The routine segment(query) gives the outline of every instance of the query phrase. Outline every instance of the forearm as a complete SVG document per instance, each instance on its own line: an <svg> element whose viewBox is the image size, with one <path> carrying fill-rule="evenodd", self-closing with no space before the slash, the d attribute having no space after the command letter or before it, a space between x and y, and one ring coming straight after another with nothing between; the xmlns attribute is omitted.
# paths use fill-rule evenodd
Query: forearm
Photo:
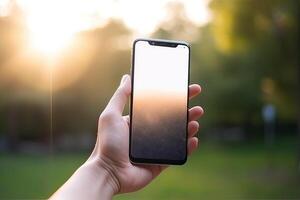
<svg viewBox="0 0 300 200"><path fill-rule="evenodd" d="M88 161L81 166L70 178L50 199L53 200L59 200L61 199L66 200L70 199L75 200L89 199L90 200L105 200L112 199L112 196L117 192L116 189L117 187L112 179L111 173L105 168L106 164L100 161Z"/></svg>

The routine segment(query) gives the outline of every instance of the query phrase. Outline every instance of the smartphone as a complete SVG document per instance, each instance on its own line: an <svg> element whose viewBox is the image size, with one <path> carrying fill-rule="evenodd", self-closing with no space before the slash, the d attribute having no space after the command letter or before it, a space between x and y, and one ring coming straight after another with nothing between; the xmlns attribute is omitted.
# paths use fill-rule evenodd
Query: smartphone
<svg viewBox="0 0 300 200"><path fill-rule="evenodd" d="M131 76L132 91L130 105L130 129L129 156L132 163L158 164L177 165L185 164L187 157L187 136L188 114L188 96L190 56L190 48L188 43L178 41L174 41L153 39L136 39L133 44Z"/></svg>

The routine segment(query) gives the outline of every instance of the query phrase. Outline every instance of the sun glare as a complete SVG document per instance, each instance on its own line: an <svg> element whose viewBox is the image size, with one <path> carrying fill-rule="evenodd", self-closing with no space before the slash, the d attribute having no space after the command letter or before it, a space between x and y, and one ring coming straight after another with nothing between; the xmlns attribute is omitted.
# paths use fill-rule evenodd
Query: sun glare
<svg viewBox="0 0 300 200"><path fill-rule="evenodd" d="M30 33L30 44L33 49L36 50L40 51L42 53L49 55L53 55L57 53L68 45L71 41L73 37L74 31L73 29L66 27L61 24L55 24L55 26L51 26L51 19L49 24L45 23L45 19L35 18L31 19L33 20L28 20L28 25Z"/></svg>
<svg viewBox="0 0 300 200"><path fill-rule="evenodd" d="M53 55L57 54L70 43L75 33L82 29L79 24L73 21L77 19L76 12L77 6L69 1L61 1L59 2L55 0L41 1L33 1L27 0L25 1L21 1L19 2L22 6L25 12L27 26L29 31L29 35L30 45L33 49L47 55Z"/></svg>
<svg viewBox="0 0 300 200"><path fill-rule="evenodd" d="M208 22L211 18L208 6L210 0L154 0L150 1L130 0L109 0L105 1L97 0L10 0L0 0L0 15L8 15L10 6L13 2L17 3L25 14L29 35L30 46L35 50L48 55L54 55L60 52L71 43L76 33L80 31L98 27L106 23L109 19L113 18L122 20L133 32L135 37L148 37L155 29L166 17L167 10L166 7L170 2L178 2L183 4L186 10L187 17L196 24L202 25Z"/></svg>
<svg viewBox="0 0 300 200"><path fill-rule="evenodd" d="M52 81L52 76L55 77L55 89L63 88L78 80L89 66L88 63L91 55L85 53L94 51L93 47L82 45L81 41L76 41L76 34L83 31L104 27L111 19L119 20L132 31L130 41L137 37L149 37L161 24L166 22L169 18L171 5L175 2L182 4L185 10L187 19L200 26L209 22L210 18L210 12L208 6L210 0L153 0L149 1L133 0L0 0L0 18L10 16L20 22L26 22L22 26L22 33L27 39L27 44L25 52L20 53L21 59L13 59L17 66L23 66L22 70L18 70L20 79L29 84L38 88L49 89L49 80ZM127 44L126 49L130 48L128 38L119 37L115 39L117 44ZM86 48L81 51L80 47ZM23 65L23 61L28 62ZM64 60L64 56L69 56L65 59ZM164 86L168 87L167 82ZM68 64L69 61L73 63Z"/></svg>

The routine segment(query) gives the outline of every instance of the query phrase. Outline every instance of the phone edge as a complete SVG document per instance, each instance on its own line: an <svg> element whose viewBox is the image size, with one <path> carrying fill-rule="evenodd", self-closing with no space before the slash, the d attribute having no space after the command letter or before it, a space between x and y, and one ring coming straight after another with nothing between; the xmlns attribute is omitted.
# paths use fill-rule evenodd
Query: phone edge
<svg viewBox="0 0 300 200"><path fill-rule="evenodd" d="M190 71L191 49L191 45L188 43L184 41L170 40L162 39L142 38L138 38L133 41L131 55L131 67L130 71L131 81L131 91L129 107L129 155L129 159L131 163L139 165L139 164L160 165L183 165L187 162L188 152L188 127L189 117L188 113L189 105L189 93L190 75ZM187 115L186 120L187 118L186 129L186 149L185 158L182 160L167 160L145 159L139 159L132 157L131 152L131 138L132 132L131 134L132 126L131 120L132 118L133 95L134 77L134 64L135 50L135 46L138 41L152 41L163 42L176 43L182 45L184 45L188 47L188 68L187 99L187 106L186 111L187 109Z"/></svg>

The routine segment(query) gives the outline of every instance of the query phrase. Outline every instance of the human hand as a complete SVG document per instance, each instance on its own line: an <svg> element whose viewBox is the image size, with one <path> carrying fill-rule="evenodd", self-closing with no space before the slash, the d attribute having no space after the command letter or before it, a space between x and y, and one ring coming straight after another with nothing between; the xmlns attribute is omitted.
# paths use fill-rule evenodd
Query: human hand
<svg viewBox="0 0 300 200"><path fill-rule="evenodd" d="M130 75L124 75L120 85L99 118L96 144L92 153L88 159L69 179L61 188L51 196L51 200L63 199L87 199L91 200L96 199L111 199L114 194L121 193L132 192L140 189L148 184L164 170L168 166L152 165L132 165L129 159L129 116L122 116L122 112L131 92ZM189 109L188 138L188 154L190 154L198 147L198 138L194 137L199 128L199 124L196 120L203 114L203 109L199 106ZM194 84L189 86L189 98L196 96L201 92L200 85Z"/></svg>
<svg viewBox="0 0 300 200"><path fill-rule="evenodd" d="M129 116L122 116L122 112L131 92L130 75L123 75L120 85L104 110L100 116L98 124L98 133L96 145L88 161L97 162L100 166L104 165L107 169L112 177L111 180L111 184L115 193L121 193L132 192L141 189L149 183L168 166L152 165L133 165L130 161L128 156L129 154ZM199 105L190 109L189 110L188 139L188 154L192 153L198 146L198 138L194 137L199 128L199 124L196 120L203 114L203 110ZM201 91L200 85L194 84L189 86L190 99L198 95Z"/></svg>

